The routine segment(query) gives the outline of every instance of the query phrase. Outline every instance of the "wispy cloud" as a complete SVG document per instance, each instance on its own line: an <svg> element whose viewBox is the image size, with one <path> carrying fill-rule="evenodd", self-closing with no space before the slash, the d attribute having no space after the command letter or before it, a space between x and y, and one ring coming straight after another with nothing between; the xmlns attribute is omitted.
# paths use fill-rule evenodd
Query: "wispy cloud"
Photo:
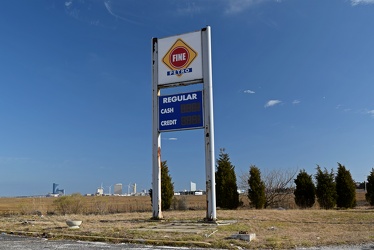
<svg viewBox="0 0 374 250"><path fill-rule="evenodd" d="M295 100L291 103L294 105L296 105L300 103L302 101L298 100Z"/></svg>
<svg viewBox="0 0 374 250"><path fill-rule="evenodd" d="M66 7L68 7L72 4L72 0L68 1L66 1L65 4Z"/></svg>
<svg viewBox="0 0 374 250"><path fill-rule="evenodd" d="M199 14L202 12L202 6L196 5L196 3L192 2L186 2L186 5L182 7L183 6L178 5L178 10L177 8L178 14L186 15L190 15Z"/></svg>
<svg viewBox="0 0 374 250"><path fill-rule="evenodd" d="M228 6L225 12L227 13L225 14L234 14L239 13L255 5L263 3L272 1L275 2L281 2L281 0L232 0L228 1Z"/></svg>
<svg viewBox="0 0 374 250"><path fill-rule="evenodd" d="M22 162L26 162L31 160L30 158L24 157L12 157L0 156L0 163L13 163L18 162L16 163Z"/></svg>
<svg viewBox="0 0 374 250"><path fill-rule="evenodd" d="M247 94L254 94L255 92L256 91L248 90L244 90L243 92Z"/></svg>
<svg viewBox="0 0 374 250"><path fill-rule="evenodd" d="M94 12L90 11L95 7L96 7L94 3L88 3L82 0L68 0L64 2L65 10L67 14L75 19L88 24L98 26L102 26L101 22L100 21L95 14L91 14ZM102 8L102 5L99 6Z"/></svg>
<svg viewBox="0 0 374 250"><path fill-rule="evenodd" d="M374 110L370 110L366 112L368 113L366 114L372 115L370 116L374 117Z"/></svg>
<svg viewBox="0 0 374 250"><path fill-rule="evenodd" d="M352 6L361 5L359 4L363 5L374 4L374 0L351 0L351 4Z"/></svg>
<svg viewBox="0 0 374 250"><path fill-rule="evenodd" d="M114 11L112 9L111 1L107 0L109 1L105 1L104 3L105 7L109 13L110 14L116 18L123 20L128 21L128 19L126 19L114 13Z"/></svg>
<svg viewBox="0 0 374 250"><path fill-rule="evenodd" d="M348 112L352 110L351 108L345 108L344 105L340 104L339 103L336 107L336 109L342 110L344 112Z"/></svg>
<svg viewBox="0 0 374 250"><path fill-rule="evenodd" d="M169 138L162 138L165 140L171 141L175 141L179 139L175 137L171 137Z"/></svg>
<svg viewBox="0 0 374 250"><path fill-rule="evenodd" d="M270 100L263 106L266 108L274 106L279 104L283 102L279 100Z"/></svg>
<svg viewBox="0 0 374 250"><path fill-rule="evenodd" d="M104 1L104 4L106 9L109 13L109 14L118 19L132 23L137 24L141 24L141 23L130 19L125 17L122 15L116 14L112 5L112 1L108 0Z"/></svg>
<svg viewBox="0 0 374 250"><path fill-rule="evenodd" d="M76 19L79 19L79 12L78 8L75 8L73 4L73 1L71 0L70 1L66 1L65 4L66 12L72 17Z"/></svg>

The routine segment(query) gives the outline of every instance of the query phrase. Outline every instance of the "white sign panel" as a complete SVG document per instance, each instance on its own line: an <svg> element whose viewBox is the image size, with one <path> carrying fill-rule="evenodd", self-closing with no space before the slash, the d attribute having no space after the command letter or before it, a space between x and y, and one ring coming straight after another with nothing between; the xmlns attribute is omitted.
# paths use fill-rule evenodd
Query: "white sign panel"
<svg viewBox="0 0 374 250"><path fill-rule="evenodd" d="M202 59L202 51L201 30L196 32L188 33L176 36L158 39L158 85L184 82L200 80L203 78Z"/></svg>

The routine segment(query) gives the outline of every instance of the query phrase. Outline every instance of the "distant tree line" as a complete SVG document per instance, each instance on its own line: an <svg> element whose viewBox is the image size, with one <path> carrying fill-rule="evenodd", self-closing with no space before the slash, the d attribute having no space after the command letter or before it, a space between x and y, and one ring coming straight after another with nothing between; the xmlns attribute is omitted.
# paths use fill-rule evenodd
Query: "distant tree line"
<svg viewBox="0 0 374 250"><path fill-rule="evenodd" d="M356 205L356 185L349 170L343 165L339 163L336 174L332 168L329 172L325 167L323 170L317 164L315 176L309 174L303 169L297 174L298 170L274 170L266 172L263 177L260 169L254 165L249 166L249 172L241 175L239 182L242 188L246 189L248 198L252 207L258 209L274 207L293 196L296 205L300 208L311 208L317 201L321 209L344 208L354 208ZM225 151L225 149L220 149L219 159L217 159L215 176L216 184L216 201L217 207L224 209L235 209L242 204L239 197L235 167L231 162L229 155ZM174 186L165 160L161 165L161 191L162 209L165 210L171 207L174 190ZM374 207L374 167L367 178L366 187L366 200ZM152 199L152 190L149 191Z"/></svg>
<svg viewBox="0 0 374 250"><path fill-rule="evenodd" d="M293 190L294 200L297 206L301 208L310 208L315 204L316 198L321 209L330 209L335 207L342 208L352 208L356 206L356 186L351 176L350 171L346 169L344 165L338 163L338 168L336 176L333 170L329 171L326 168L323 170L317 165L315 177L315 182L313 182L313 176L308 174L305 170L301 170L294 180L295 187L289 190ZM259 170L256 166L251 166L250 171L248 196L254 208L262 208L266 207L262 199L258 199L257 197L259 193L265 193L266 185L256 185L252 184L261 182ZM257 196L252 195L255 192ZM253 179L257 180L254 183Z"/></svg>
<svg viewBox="0 0 374 250"><path fill-rule="evenodd" d="M241 187L246 187L248 198L252 207L259 209L275 206L293 195L295 203L299 208L311 208L317 201L321 209L344 208L353 208L357 205L356 200L356 184L353 179L349 170L343 165L339 163L336 174L333 169L329 171L325 168L323 169L317 164L315 176L309 174L304 170L300 170L297 175L297 170L289 170L285 171L277 170L268 171L262 178L260 169L254 165L250 166L248 174L243 174L240 179ZM229 156L224 149L221 149L216 169L216 184L217 206L228 209L235 209L241 204L237 190L235 171L235 167L231 163ZM367 178L366 187L366 200L374 207L374 168L371 172Z"/></svg>

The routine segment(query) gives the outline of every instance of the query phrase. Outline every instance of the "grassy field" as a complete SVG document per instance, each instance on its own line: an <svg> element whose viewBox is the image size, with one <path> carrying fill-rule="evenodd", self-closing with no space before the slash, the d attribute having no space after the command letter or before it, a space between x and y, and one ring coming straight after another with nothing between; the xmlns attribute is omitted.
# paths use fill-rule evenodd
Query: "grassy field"
<svg viewBox="0 0 374 250"><path fill-rule="evenodd" d="M256 210L245 207L235 210L217 210L218 224L201 222L205 215L205 196L176 197L175 205L180 204L179 200L184 199L182 203L187 205L190 210L178 211L180 210L163 211L165 220L155 221L150 219L151 215L150 197L82 197L84 206L88 208L95 207L98 203L105 204L115 207L119 210L128 209L127 212L108 214L100 214L58 215L54 214L53 198L0 198L0 210L1 232L48 237L52 239L68 238L94 241L121 242L133 242L168 245L177 245L237 249L237 247L256 249L266 248L279 249L337 244L358 244L368 242L374 242L374 211L364 200L364 193L357 193L357 199L360 206L354 209L342 210L322 210L314 208L305 210L295 209L272 209ZM256 234L257 239L251 242L230 239L231 235L240 231ZM68 219L78 219L83 221L81 228L76 230L69 229L64 222ZM33 214L33 210L41 211L44 216Z"/></svg>
<svg viewBox="0 0 374 250"><path fill-rule="evenodd" d="M106 213L119 213L152 211L150 196L82 196L81 199L82 212L86 214L95 213L103 214ZM31 214L39 210L43 215L56 213L56 207L54 201L59 198L53 197L29 197L27 198L0 198L0 214L4 215ZM205 209L206 200L205 196L194 196L175 196L172 206L176 209L181 203L185 203L188 207L185 208L189 209L198 210Z"/></svg>

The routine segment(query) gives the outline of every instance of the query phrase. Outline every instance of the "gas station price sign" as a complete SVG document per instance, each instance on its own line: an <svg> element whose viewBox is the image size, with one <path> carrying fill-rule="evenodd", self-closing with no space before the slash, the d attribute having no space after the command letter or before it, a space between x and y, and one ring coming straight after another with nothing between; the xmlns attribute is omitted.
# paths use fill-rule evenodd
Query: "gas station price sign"
<svg viewBox="0 0 374 250"><path fill-rule="evenodd" d="M174 130L195 129L203 127L203 99L202 91L197 91L195 92L183 93L171 95L159 96L158 105L159 103L159 131L170 131Z"/></svg>

